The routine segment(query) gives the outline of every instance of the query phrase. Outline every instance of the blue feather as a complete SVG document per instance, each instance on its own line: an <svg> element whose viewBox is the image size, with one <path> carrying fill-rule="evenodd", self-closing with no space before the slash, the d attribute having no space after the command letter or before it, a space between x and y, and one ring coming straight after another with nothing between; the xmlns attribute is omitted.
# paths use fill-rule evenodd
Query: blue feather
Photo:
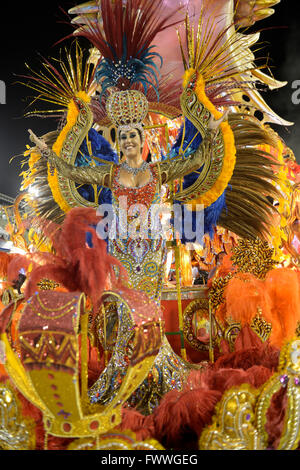
<svg viewBox="0 0 300 470"><path fill-rule="evenodd" d="M93 248L92 237L92 236L91 232L86 232L86 244L87 244L89 248Z"/></svg>
<svg viewBox="0 0 300 470"><path fill-rule="evenodd" d="M163 63L163 60L160 54L151 51L154 46L148 48L142 46L136 57L127 58L127 41L125 33L123 39L122 57L117 57L114 49L112 46L108 45L114 56L114 61L107 58L102 60L98 66L95 73L95 79L99 82L101 82L102 90L100 98L104 95L109 87L118 85L119 79L123 77L129 79L131 85L140 81L146 94L148 91L148 85L154 88L157 95L157 99L159 100L159 93L158 91L160 71L154 61L154 58L159 58L161 67Z"/></svg>
<svg viewBox="0 0 300 470"><path fill-rule="evenodd" d="M100 159L116 163L118 162L118 157L116 153L112 148L108 141L94 129L90 129L88 136L91 146L92 155ZM83 142L76 157L75 166L83 166L90 165L92 159L88 149L86 139ZM95 191L92 185L84 184L86 185L76 185L78 193L89 202L95 202ZM98 204L111 204L112 200L111 190L97 185ZM97 165L101 165L101 163L95 159L94 161Z"/></svg>
<svg viewBox="0 0 300 470"><path fill-rule="evenodd" d="M226 189L218 199L212 204L204 210L204 233L208 233L212 239L213 236L213 230L215 226L217 226L220 216L223 210L226 209L226 195L227 187Z"/></svg>
<svg viewBox="0 0 300 470"><path fill-rule="evenodd" d="M191 229L193 233L208 234L212 238L214 234L214 229L217 225L221 214L224 209L226 210L226 192L227 188L217 200L212 204L208 207L204 209L204 220L200 216L199 212L192 211L190 216L191 218ZM181 243L195 242L197 238L196 234L192 239L186 237L185 234L186 222L184 218L184 204L177 201L175 201L176 204L180 204L181 206L182 221L181 228ZM201 226L197 227L197 222L200 220L205 223L203 227ZM174 220L172 218L170 223L174 224Z"/></svg>
<svg viewBox="0 0 300 470"><path fill-rule="evenodd" d="M123 52L121 60L122 63L125 63L127 56L127 38L125 32L122 39L123 48Z"/></svg>
<svg viewBox="0 0 300 470"><path fill-rule="evenodd" d="M183 148L185 158L186 157L194 153L201 143L202 139L195 126L187 119L185 119L185 126L182 125L178 135L169 155L170 158L177 156L181 147ZM229 185L219 198L212 204L208 207L204 209L204 227L203 232L208 234L212 237L214 228L218 223L221 214L224 209L226 209L226 191L231 188ZM196 180L200 176L196 171L185 176L183 182L183 189L190 187ZM196 223L198 219L196 211L192 211L192 228L193 232L196 232ZM184 236L184 220L182 220L182 234L181 242L184 243L195 241L196 237L192 240L188 239ZM180 204L182 207L182 216L184 213L183 208L183 204L175 200L175 204ZM201 171L202 167L197 170Z"/></svg>

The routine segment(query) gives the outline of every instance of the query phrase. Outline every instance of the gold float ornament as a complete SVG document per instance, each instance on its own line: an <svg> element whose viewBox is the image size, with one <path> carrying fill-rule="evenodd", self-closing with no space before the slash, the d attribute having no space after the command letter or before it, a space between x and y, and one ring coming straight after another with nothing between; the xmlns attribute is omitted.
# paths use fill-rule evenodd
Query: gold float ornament
<svg viewBox="0 0 300 470"><path fill-rule="evenodd" d="M35 450L35 428L36 424L34 420L29 418L25 418L22 415L22 408L16 392L10 384L8 382L4 383L0 383L0 414L1 418L0 435L0 450Z"/></svg>
<svg viewBox="0 0 300 470"><path fill-rule="evenodd" d="M248 384L244 384L240 387L231 389L224 394L220 403L217 405L215 417L213 419L213 424L208 428L204 430L200 438L199 445L200 450L262 450L265 448L258 432L255 426L255 417L253 411L255 405L257 392L251 388Z"/></svg>
<svg viewBox="0 0 300 470"><path fill-rule="evenodd" d="M9 288L5 289L2 295L1 301L4 306L8 306L11 302L16 302L24 298L24 296L23 294L19 294L16 290L11 287L7 287Z"/></svg>
<svg viewBox="0 0 300 470"><path fill-rule="evenodd" d="M258 312L256 316L253 319L250 326L252 329L258 336L262 341L263 342L267 341L270 336L272 329L272 324L267 322L262 316L262 313L260 308L258 308Z"/></svg>
<svg viewBox="0 0 300 470"><path fill-rule="evenodd" d="M236 322L229 318L229 319L226 320L226 323L224 333L224 338L228 343L231 351L234 351L234 347L236 339L238 335L241 330L241 324L237 322Z"/></svg>
<svg viewBox="0 0 300 470"><path fill-rule="evenodd" d="M266 428L267 418L267 413L274 395L283 387L286 391L287 398L283 429L277 450L294 450L299 446L300 436L300 338L294 338L283 347L280 356L278 370L259 390L252 389L249 384L244 384L239 387L235 387L225 392L220 403L217 405L213 423L202 432L199 442L199 449L204 450L260 450L267 449L269 438Z"/></svg>
<svg viewBox="0 0 300 470"><path fill-rule="evenodd" d="M273 395L282 387L286 388L286 392L287 400L283 431L281 437L277 450L294 450L298 447L300 439L300 342L299 338L294 338L283 347L280 356L278 372L271 378L263 388L260 398L257 405L257 427L259 431L267 437L265 429L266 421L266 410L269 408Z"/></svg>
<svg viewBox="0 0 300 470"><path fill-rule="evenodd" d="M84 294L46 291L36 293L26 304L17 325L17 331L20 355L13 350L9 339L11 320L9 316L12 310L9 305L5 314L6 322L1 335L6 354L4 366L9 378L26 399L42 411L46 435L45 448L47 448L47 434L59 437L78 438L96 437L109 431L121 422L121 407L145 378L152 366L161 345L162 332L160 323L151 315L145 316L139 307L133 313L125 300L132 322L131 338L133 349L123 381L107 406L88 402L88 355L87 344L89 312L86 308ZM79 351L81 351L81 378L79 374ZM79 334L81 338L81 348L79 348ZM118 296L118 301L124 301L122 297ZM114 292L110 292L105 295L112 296Z"/></svg>
<svg viewBox="0 0 300 470"><path fill-rule="evenodd" d="M109 450L107 451L116 450L142 450L146 451L153 450L165 450L163 446L159 442L154 439L149 439L142 441L138 441L135 434L131 431L127 430L122 432L118 432L116 431L100 435L96 438L80 439L76 440L69 445L68 450Z"/></svg>
<svg viewBox="0 0 300 470"><path fill-rule="evenodd" d="M256 22L264 19L274 14L275 10L269 7L274 6L280 2L280 0L235 0L236 8L234 18L236 24L241 27L247 27L251 26Z"/></svg>
<svg viewBox="0 0 300 470"><path fill-rule="evenodd" d="M262 316L261 309L258 308L258 312L251 322L250 327L257 335L261 340L262 342L266 342L270 336L272 329L272 325L265 320ZM237 337L241 330L241 323L235 321L230 318L227 318L223 333L223 337L228 343L231 351L234 351L235 343Z"/></svg>
<svg viewBox="0 0 300 470"><path fill-rule="evenodd" d="M106 351L113 351L117 339L118 333L118 324L119 326L118 317L117 304L114 300L114 302L108 302L102 306L102 308L100 312L97 316L95 320L95 326L96 330L95 335L100 342L105 352Z"/></svg>
<svg viewBox="0 0 300 470"><path fill-rule="evenodd" d="M58 286L59 288L59 283L56 282L52 280L48 279L44 278L46 279L42 279L40 282L36 283L40 290L55 290Z"/></svg>
<svg viewBox="0 0 300 470"><path fill-rule="evenodd" d="M1 207L5 214L7 219L7 224L5 228L6 232L7 232L14 247L26 252L28 252L28 244L25 235L25 230L24 221L21 214L20 209L20 203L26 199L24 193L17 196L12 207L6 206ZM24 218L27 216L23 216Z"/></svg>
<svg viewBox="0 0 300 470"><path fill-rule="evenodd" d="M224 291L230 279L232 279L233 275L234 274L230 273L224 277L217 277L213 279L211 288L208 295L209 299L210 300L212 309L215 310L225 301L224 296Z"/></svg>
<svg viewBox="0 0 300 470"><path fill-rule="evenodd" d="M209 304L207 299L197 299L189 303L184 312L183 317L183 328L184 338L193 349L203 351L209 350L210 332ZM214 348L217 343L219 333L222 334L218 325L213 318L213 326L212 331L213 333L212 344Z"/></svg>
<svg viewBox="0 0 300 470"><path fill-rule="evenodd" d="M283 244L285 248L289 255L290 262L295 266L299 266L300 262L300 255L297 250L293 243L295 239L299 240L300 236L299 230L300 210L300 203L299 205L300 197L300 183L295 183L292 187L291 191L289 212L286 210L284 215L286 216L286 225L284 228L287 238Z"/></svg>
<svg viewBox="0 0 300 470"><path fill-rule="evenodd" d="M85 296L80 294L55 292L55 298L51 292L43 291L32 297L26 305L18 325L18 339L20 344L21 358L17 356L12 349L7 336L7 332L3 333L1 338L5 345L6 355L5 369L10 378L21 393L32 403L42 411L45 431L53 435L63 437L77 437L95 435L100 432L104 432L120 421L120 409L104 409L88 406L83 391L85 382L81 380L81 391L79 387L79 348L78 344L79 328L82 334L82 371L85 371L84 352L85 318ZM59 326L55 325L59 318Z"/></svg>
<svg viewBox="0 0 300 470"><path fill-rule="evenodd" d="M239 272L250 273L259 279L264 279L269 271L278 263L273 259L274 249L269 247L268 243L257 238L256 240L252 240L240 239L236 247L233 248L233 254L231 258L234 265L237 266Z"/></svg>

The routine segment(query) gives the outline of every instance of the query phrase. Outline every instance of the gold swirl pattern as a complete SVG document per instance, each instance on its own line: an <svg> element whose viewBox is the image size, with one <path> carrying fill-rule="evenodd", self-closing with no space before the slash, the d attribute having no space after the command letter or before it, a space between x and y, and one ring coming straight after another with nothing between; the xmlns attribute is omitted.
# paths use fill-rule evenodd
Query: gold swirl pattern
<svg viewBox="0 0 300 470"><path fill-rule="evenodd" d="M157 263L155 262L149 262L144 265L144 274L148 277L153 277L157 275L159 267Z"/></svg>
<svg viewBox="0 0 300 470"><path fill-rule="evenodd" d="M267 420L267 413L273 397L280 389L285 388L287 400L283 428L277 450L294 450L298 448L300 439L300 340L296 338L287 343L281 351L278 370L260 389L254 390L248 384L244 384L239 387L235 387L225 392L221 401L217 406L212 425L207 427L201 434L198 447L202 450L260 450L267 449L269 438L266 428Z"/></svg>
<svg viewBox="0 0 300 470"><path fill-rule="evenodd" d="M199 445L200 450L261 450L265 448L260 436L255 426L255 419L253 411L256 398L256 393L247 383L240 387L228 390L223 396L221 401L217 407L217 411L212 424L208 429L204 430L200 438Z"/></svg>
<svg viewBox="0 0 300 470"><path fill-rule="evenodd" d="M0 383L0 449L5 450L34 450L35 446L35 423L33 420L23 417L21 407L15 391L9 383Z"/></svg>

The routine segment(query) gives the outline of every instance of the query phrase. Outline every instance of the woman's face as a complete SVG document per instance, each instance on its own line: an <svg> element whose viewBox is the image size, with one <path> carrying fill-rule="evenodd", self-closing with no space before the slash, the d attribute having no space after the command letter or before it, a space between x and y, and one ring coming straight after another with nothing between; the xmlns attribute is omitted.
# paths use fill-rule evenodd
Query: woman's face
<svg viewBox="0 0 300 470"><path fill-rule="evenodd" d="M138 156L141 155L142 146L142 142L140 136L140 135L137 129L132 129L129 131L121 131L119 137L120 145L120 149L126 158L133 158Z"/></svg>

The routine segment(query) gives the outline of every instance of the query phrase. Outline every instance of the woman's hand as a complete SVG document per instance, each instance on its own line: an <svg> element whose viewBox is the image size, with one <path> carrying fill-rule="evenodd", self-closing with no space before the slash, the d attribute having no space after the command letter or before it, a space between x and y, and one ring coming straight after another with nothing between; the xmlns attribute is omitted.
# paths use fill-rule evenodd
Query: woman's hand
<svg viewBox="0 0 300 470"><path fill-rule="evenodd" d="M37 147L40 151L42 156L46 159L49 165L49 169L52 176L54 173L55 167L54 154L51 148L49 148L45 142L41 139L36 136L31 129L27 129L30 135L30 139Z"/></svg>
<svg viewBox="0 0 300 470"><path fill-rule="evenodd" d="M208 124L208 128L210 131L214 131L217 130L217 129L223 121L227 120L228 114L229 114L229 110L226 110L222 117L219 119L217 120L216 121L212 115Z"/></svg>
<svg viewBox="0 0 300 470"><path fill-rule="evenodd" d="M28 129L28 131L30 135L30 140L38 147L41 152L43 152L47 151L48 147L46 143L41 139L36 136L31 129Z"/></svg>

